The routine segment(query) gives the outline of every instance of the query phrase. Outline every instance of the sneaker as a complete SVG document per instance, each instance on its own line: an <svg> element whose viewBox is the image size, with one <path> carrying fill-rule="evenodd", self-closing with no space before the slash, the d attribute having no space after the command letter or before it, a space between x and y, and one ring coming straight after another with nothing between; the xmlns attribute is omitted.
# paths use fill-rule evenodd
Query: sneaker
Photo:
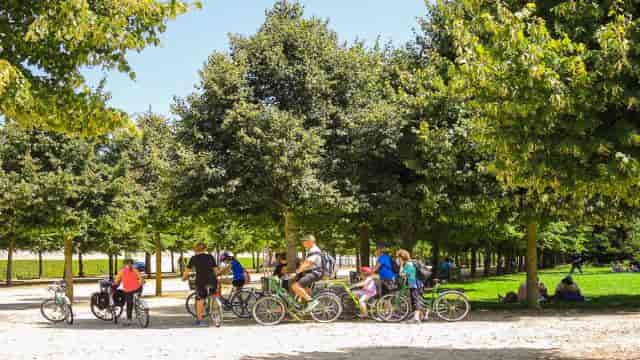
<svg viewBox="0 0 640 360"><path fill-rule="evenodd" d="M205 320L201 320L203 321L199 321L197 325L199 327L209 327L209 325L207 321Z"/></svg>
<svg viewBox="0 0 640 360"><path fill-rule="evenodd" d="M312 300L311 302L307 303L307 305L305 309L305 312L310 312L316 308L319 304L320 303L316 300Z"/></svg>
<svg viewBox="0 0 640 360"><path fill-rule="evenodd" d="M132 320L130 319L126 319L128 320L123 320L121 324L122 327L130 327L132 324Z"/></svg>

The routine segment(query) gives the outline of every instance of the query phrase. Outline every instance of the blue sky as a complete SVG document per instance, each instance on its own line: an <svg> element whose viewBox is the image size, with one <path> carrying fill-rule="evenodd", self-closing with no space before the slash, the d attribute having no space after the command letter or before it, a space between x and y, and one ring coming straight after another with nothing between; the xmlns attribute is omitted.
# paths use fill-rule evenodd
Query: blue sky
<svg viewBox="0 0 640 360"><path fill-rule="evenodd" d="M273 6L274 0L202 0L203 10L194 10L169 23L167 32L163 34L161 47L150 47L139 53L131 53L128 58L137 76L135 81L117 72L106 73L99 69L91 69L84 72L90 84L95 85L102 77L107 77L107 89L112 95L111 104L134 115L149 109L168 116L173 96L183 97L191 92L198 80L198 71L212 52L228 50L228 33L249 35L255 33L264 20L264 11ZM371 43L379 36L384 41L390 40L397 44L401 44L413 38L413 30L417 25L417 17L425 16L426 8L422 0L304 0L305 14L329 19L331 28L338 33L341 41L351 41L361 39Z"/></svg>

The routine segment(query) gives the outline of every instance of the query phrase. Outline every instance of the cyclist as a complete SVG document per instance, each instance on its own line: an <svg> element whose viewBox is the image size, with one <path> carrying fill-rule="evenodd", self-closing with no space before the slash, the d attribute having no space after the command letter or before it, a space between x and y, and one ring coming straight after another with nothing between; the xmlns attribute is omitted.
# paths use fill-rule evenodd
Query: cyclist
<svg viewBox="0 0 640 360"><path fill-rule="evenodd" d="M133 265L134 263L132 259L125 259L123 262L124 266L117 275L114 282L114 286L122 285L122 289L121 291L125 301L126 307L126 313L127 321L122 323L124 327L132 324L133 300L135 293L140 293L142 290L143 279L140 273Z"/></svg>
<svg viewBox="0 0 640 360"><path fill-rule="evenodd" d="M397 271L394 267L395 262L389 254L385 250L383 244L378 244L376 251L377 261L376 265L373 270L373 272L378 274L380 279L381 285L381 295L385 295L390 292L395 290L397 288L396 279L397 275Z"/></svg>
<svg viewBox="0 0 640 360"><path fill-rule="evenodd" d="M291 290L301 299L307 304L305 311L310 311L318 305L316 301L313 301L310 295L310 289L313 284L322 278L323 272L322 256L321 250L316 244L316 238L312 235L307 235L302 238L303 245L307 251L307 256L303 262L297 267L295 281L291 286Z"/></svg>
<svg viewBox="0 0 640 360"><path fill-rule="evenodd" d="M359 299L360 311L359 318L366 318L367 314L367 301L377 295L377 287L375 282L373 270L370 268L365 266L360 269L363 279L362 281L352 285L351 288L361 288L358 290L354 291L354 295Z"/></svg>
<svg viewBox="0 0 640 360"><path fill-rule="evenodd" d="M196 274L195 280L197 297L196 300L196 316L197 314L196 326L200 326L204 327L209 326L207 322L203 321L204 305L206 298L214 293L217 288L217 265L215 259L207 252L207 248L205 244L201 242L196 244L194 249L196 254L190 258L189 262L186 267L183 277L184 281L188 280L190 272L194 269Z"/></svg>
<svg viewBox="0 0 640 360"><path fill-rule="evenodd" d="M244 268L241 264L234 256L231 252L226 251L221 254L220 258L220 262L228 265L218 274L223 274L232 271L232 284L235 290L241 289L249 281Z"/></svg>

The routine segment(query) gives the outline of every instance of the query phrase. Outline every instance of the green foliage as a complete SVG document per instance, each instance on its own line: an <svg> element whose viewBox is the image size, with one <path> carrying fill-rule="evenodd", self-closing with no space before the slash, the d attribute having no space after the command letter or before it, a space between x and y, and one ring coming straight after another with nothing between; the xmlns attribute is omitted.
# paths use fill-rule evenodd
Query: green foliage
<svg viewBox="0 0 640 360"><path fill-rule="evenodd" d="M92 135L126 125L130 126L128 116L123 112L106 105L107 96L102 90L102 85L95 89L89 88L79 70L87 66L98 66L126 73L134 80L135 75L126 58L128 51L140 51L150 45L157 46L169 20L186 11L189 4L183 1L130 1L108 0L93 1L83 0L45 1L33 0L8 0L3 2L0 12L0 77L0 113L6 120L26 126L81 134Z"/></svg>

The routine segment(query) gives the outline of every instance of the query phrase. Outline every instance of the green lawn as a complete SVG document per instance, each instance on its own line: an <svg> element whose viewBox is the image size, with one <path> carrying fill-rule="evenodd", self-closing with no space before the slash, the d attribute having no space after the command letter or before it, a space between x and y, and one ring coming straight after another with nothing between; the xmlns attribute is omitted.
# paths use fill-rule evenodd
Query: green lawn
<svg viewBox="0 0 640 360"><path fill-rule="evenodd" d="M597 267L585 266L584 274L574 273L573 278L589 301L582 303L559 303L543 305L543 307L564 308L570 307L583 308L630 307L640 307L640 273L612 273L609 267ZM462 288L471 300L473 308L517 308L523 306L519 304L498 304L497 294L503 295L510 291L516 292L520 284L525 281L525 273L492 277L480 280L460 283L453 283L444 285L448 288ZM564 266L551 269L541 270L539 277L549 290L550 296L555 292L555 288L562 278L568 274L570 266Z"/></svg>
<svg viewBox="0 0 640 360"><path fill-rule="evenodd" d="M14 272L18 280L38 279L38 264L37 260L14 260ZM84 272L87 277L103 276L108 274L108 263L107 259L91 259L87 260L83 260ZM61 278L63 273L64 260L43 260L43 278ZM0 281L6 281L6 260L0 260ZM252 268L252 258L239 258L239 260L245 268ZM78 273L78 263L75 259L73 262L73 271L76 276ZM119 268L122 263L120 259L118 260Z"/></svg>
<svg viewBox="0 0 640 360"><path fill-rule="evenodd" d="M18 280L34 279L38 278L38 264L37 260L14 260L14 272ZM91 259L89 260L83 260L83 264L85 275L89 277L107 275L108 273L108 259ZM43 260L43 278L61 278L63 274L64 260ZM6 270L7 260L0 260L0 280L6 280ZM78 270L78 263L75 259L73 262L73 271L77 276ZM117 263L121 264L120 259Z"/></svg>

